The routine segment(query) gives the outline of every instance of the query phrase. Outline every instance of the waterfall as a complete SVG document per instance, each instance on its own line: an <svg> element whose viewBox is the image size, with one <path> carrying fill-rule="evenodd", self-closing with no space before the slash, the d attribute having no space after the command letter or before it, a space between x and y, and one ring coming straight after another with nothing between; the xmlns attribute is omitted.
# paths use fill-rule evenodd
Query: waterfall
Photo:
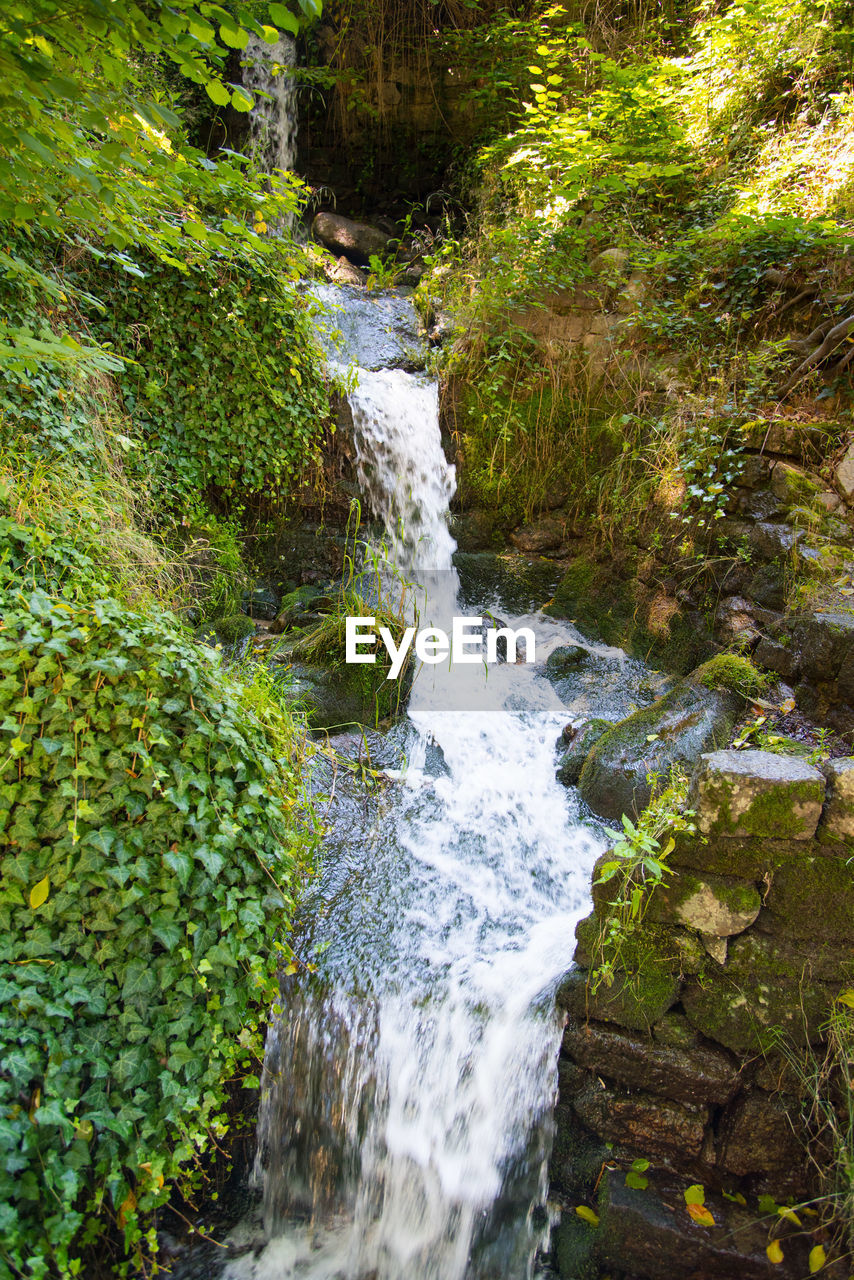
<svg viewBox="0 0 854 1280"><path fill-rule="evenodd" d="M394 781L370 804L340 784L320 878L304 903L296 949L316 957L317 972L283 979L282 1011L269 1032L262 1088L257 1169L263 1185L266 1246L226 1264L230 1280L521 1280L533 1276L536 1254L547 1233L546 1179L560 1026L552 994L572 955L574 923L588 908L589 875L602 841L582 822L571 794L554 780L554 744L568 712L535 669L504 664L489 670L468 666L464 688L447 669L434 667L430 681L417 677L401 739L408 763L386 774ZM384 523L398 565L408 572L437 571L454 597L458 586L447 514L455 476L442 451L435 380L398 368L368 367L378 346L388 362L389 333L380 298L349 337L332 344L337 356L358 360L351 397L358 474L366 503ZM539 617L550 647L566 641L566 628ZM489 683L489 710L477 701Z"/></svg>
<svg viewBox="0 0 854 1280"><path fill-rule="evenodd" d="M291 35L281 34L275 44L269 44L257 36L251 34L244 54L243 84L255 97L255 104L250 113L250 154L258 169L267 173L293 170L295 160L297 121L297 98L296 83L292 70L296 63L296 45Z"/></svg>

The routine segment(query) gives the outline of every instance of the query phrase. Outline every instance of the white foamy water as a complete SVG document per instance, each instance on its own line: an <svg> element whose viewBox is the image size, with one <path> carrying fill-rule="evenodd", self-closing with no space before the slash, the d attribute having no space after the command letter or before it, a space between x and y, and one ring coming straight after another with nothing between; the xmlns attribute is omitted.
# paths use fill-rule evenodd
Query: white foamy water
<svg viewBox="0 0 854 1280"><path fill-rule="evenodd" d="M249 115L250 153L259 170L269 173L292 171L295 161L297 121L296 103L297 89L293 71L296 61L296 46L292 37L284 32L275 43L269 44L258 36L251 34L243 56L243 84L254 95L255 103Z"/></svg>
<svg viewBox="0 0 854 1280"><path fill-rule="evenodd" d="M555 781L555 742L568 714L551 687L529 667L425 667L414 683L406 742L408 762L371 804L352 803L332 829L320 882L304 907L306 923L296 948L327 944L314 977L285 980L282 1013L269 1035L260 1114L258 1176L264 1186L265 1248L228 1263L230 1280L517 1280L530 1276L548 1224L544 1206L560 1023L553 1006L553 990L572 959L575 921L588 910L590 869L602 843L579 819L573 795ZM455 585L446 515L455 477L442 452L435 381L398 370L359 371L352 394L357 469L366 503L385 524L398 565L411 577L438 569L444 595ZM572 636L558 624L543 620L549 648Z"/></svg>

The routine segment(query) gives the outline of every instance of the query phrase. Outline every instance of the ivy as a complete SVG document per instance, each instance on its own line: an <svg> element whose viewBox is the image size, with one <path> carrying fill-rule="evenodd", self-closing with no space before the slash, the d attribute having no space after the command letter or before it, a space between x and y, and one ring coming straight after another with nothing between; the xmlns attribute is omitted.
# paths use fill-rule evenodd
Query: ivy
<svg viewBox="0 0 854 1280"><path fill-rule="evenodd" d="M110 597L74 604L40 590L0 590L3 624L0 634L0 996L5 1011L0 1036L0 1273L80 1275L86 1250L106 1229L122 1228L126 1252L140 1261L154 1236L143 1234L142 1219L166 1199L173 1180L191 1173L211 1137L225 1131L225 1084L261 1052L257 1017L275 989L275 939L288 925L293 877L304 873L312 842L292 811L298 782L293 729L285 712L226 681L211 652L194 646L168 612L132 613Z"/></svg>
<svg viewBox="0 0 854 1280"><path fill-rule="evenodd" d="M329 404L313 334L304 304L291 280L274 267L242 265L240 272L216 262L197 266L184 277L167 267L151 263L145 281L129 289L117 279L105 293L108 315L100 330L133 360L123 381L126 408L148 438L149 449L159 453L184 497L214 487L226 492L264 493L271 499L281 497L304 482L319 459L322 434L329 416Z"/></svg>

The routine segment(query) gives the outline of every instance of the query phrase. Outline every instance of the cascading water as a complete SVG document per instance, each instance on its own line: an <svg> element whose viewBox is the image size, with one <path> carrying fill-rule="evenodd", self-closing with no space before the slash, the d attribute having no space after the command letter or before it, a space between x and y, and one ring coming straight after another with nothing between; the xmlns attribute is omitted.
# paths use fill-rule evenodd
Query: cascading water
<svg viewBox="0 0 854 1280"><path fill-rule="evenodd" d="M590 867L601 846L599 835L581 822L573 795L555 781L554 744L569 712L535 667L506 665L465 668L465 685L445 666L416 679L402 741L408 765L386 771L384 785L371 797L339 788L320 880L307 900L294 946L306 959L315 955L316 973L283 979L282 1011L269 1033L262 1091L257 1170L263 1185L266 1244L226 1264L229 1280L520 1280L531 1275L547 1227L546 1174L560 1026L551 997L572 955L574 922L587 909ZM366 500L385 522L398 559L409 575L436 570L456 589L446 513L454 478L442 452L435 382L418 373L359 368L351 396L358 470ZM389 342L379 299L366 349L363 321L344 349L370 364L370 349ZM538 615L538 638L547 650L578 635Z"/></svg>
<svg viewBox="0 0 854 1280"><path fill-rule="evenodd" d="M250 114L250 154L258 169L267 173L293 170L295 159L297 120L296 105L296 83L293 72L296 62L296 48L293 37L282 33L273 45L256 36L251 34L243 57L243 83L256 99Z"/></svg>

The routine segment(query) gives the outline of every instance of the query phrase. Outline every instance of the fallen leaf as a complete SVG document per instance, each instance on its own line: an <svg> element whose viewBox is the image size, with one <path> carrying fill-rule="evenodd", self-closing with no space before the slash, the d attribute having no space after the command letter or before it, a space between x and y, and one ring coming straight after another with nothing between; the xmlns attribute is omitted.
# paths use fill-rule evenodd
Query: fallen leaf
<svg viewBox="0 0 854 1280"><path fill-rule="evenodd" d="M594 1211L587 1206L583 1205L579 1205L575 1207L575 1214L594 1227L599 1225L599 1217Z"/></svg>
<svg viewBox="0 0 854 1280"><path fill-rule="evenodd" d="M826 1261L826 1252L822 1245L818 1243L810 1252L808 1261L810 1274L814 1274L820 1270L824 1265Z"/></svg>
<svg viewBox="0 0 854 1280"><path fill-rule="evenodd" d="M715 1220L711 1212L703 1205L693 1203L689 1203L686 1207L688 1213L692 1220L700 1225L707 1226L716 1226Z"/></svg>

